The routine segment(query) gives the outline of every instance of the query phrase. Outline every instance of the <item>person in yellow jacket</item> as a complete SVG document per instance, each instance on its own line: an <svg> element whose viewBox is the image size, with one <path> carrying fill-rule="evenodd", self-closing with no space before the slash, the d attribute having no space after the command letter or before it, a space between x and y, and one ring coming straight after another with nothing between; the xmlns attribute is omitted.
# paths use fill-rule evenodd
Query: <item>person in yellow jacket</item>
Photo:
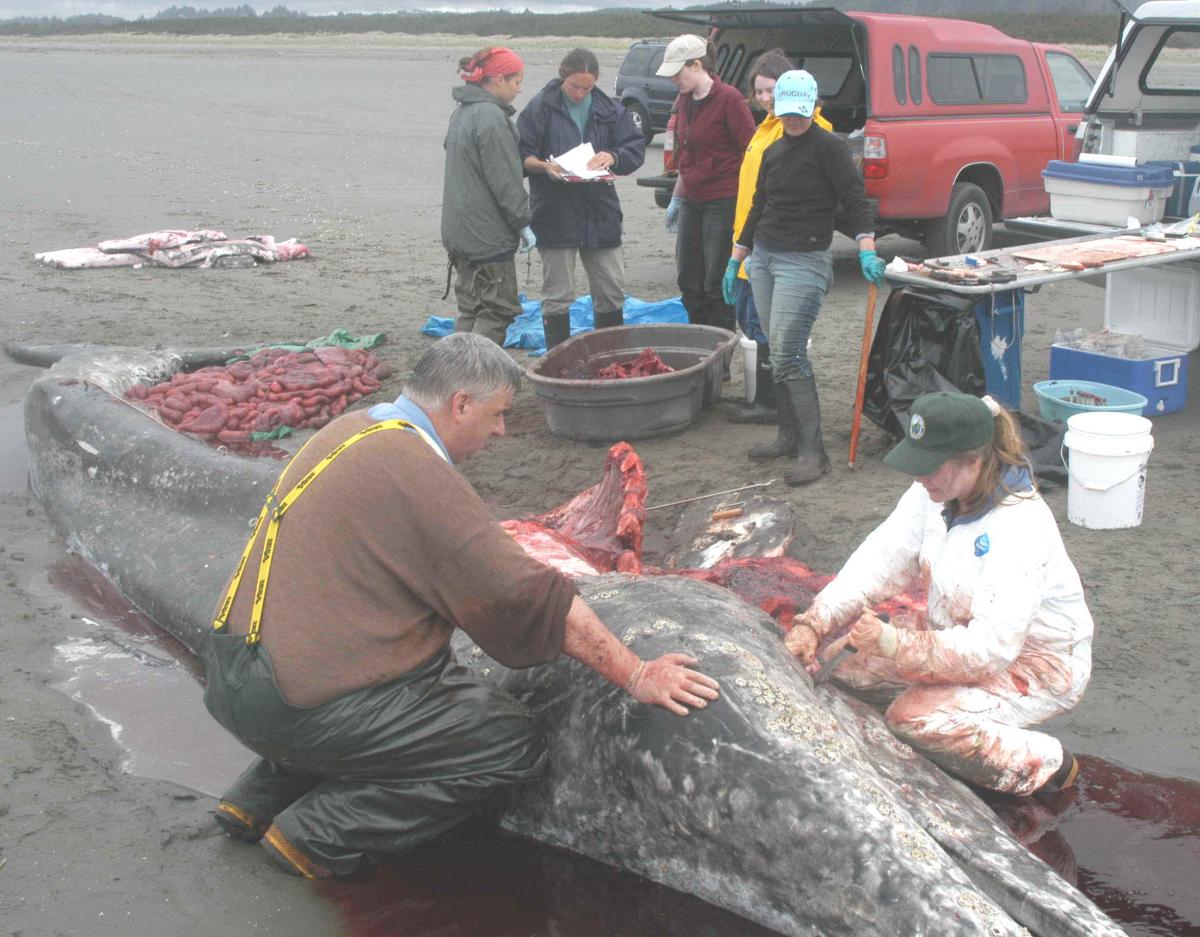
<svg viewBox="0 0 1200 937"><path fill-rule="evenodd" d="M797 67L780 48L761 53L748 78L751 108L767 112L747 147L741 164L732 235L736 244L752 204L763 153L783 135L783 125L774 112L774 91L777 79L783 74ZM755 396L747 405L736 407L728 413L728 420L737 423L775 424L776 416L768 340L759 322L744 263L730 258L723 281L724 302L735 307L736 320L743 334L757 345ZM827 131L832 131L832 124L821 115L821 108L816 107L813 122Z"/></svg>

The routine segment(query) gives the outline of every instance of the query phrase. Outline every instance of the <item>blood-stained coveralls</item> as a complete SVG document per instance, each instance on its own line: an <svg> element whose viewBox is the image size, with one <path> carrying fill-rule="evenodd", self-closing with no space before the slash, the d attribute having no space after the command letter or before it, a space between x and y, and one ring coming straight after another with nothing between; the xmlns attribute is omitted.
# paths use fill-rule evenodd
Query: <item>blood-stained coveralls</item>
<svg viewBox="0 0 1200 937"><path fill-rule="evenodd" d="M826 635L848 629L867 606L923 585L928 586L928 618L894 622L899 648L894 659L861 653L847 659L834 674L841 683L865 696L890 700L885 719L895 734L950 771L978 785L1019 795L1031 793L1049 780L1063 761L1063 746L1051 736L1026 728L1071 710L1081 697L1090 676L1093 622L1082 593L1082 587L1050 511L1022 472L1011 496L1000 490L994 505L975 515L948 519L919 482L911 485L889 517L869 535L813 603Z"/></svg>

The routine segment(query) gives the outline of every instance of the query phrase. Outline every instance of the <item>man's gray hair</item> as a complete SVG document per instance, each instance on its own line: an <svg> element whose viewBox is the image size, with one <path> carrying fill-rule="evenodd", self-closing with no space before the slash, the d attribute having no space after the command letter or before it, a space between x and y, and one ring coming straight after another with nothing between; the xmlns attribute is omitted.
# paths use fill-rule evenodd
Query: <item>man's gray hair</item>
<svg viewBox="0 0 1200 937"><path fill-rule="evenodd" d="M435 342L419 359L403 389L404 395L423 408L437 410L446 404L455 392L462 391L474 398L486 399L507 388L516 394L521 385L522 369L500 346L478 334L467 332L455 332Z"/></svg>

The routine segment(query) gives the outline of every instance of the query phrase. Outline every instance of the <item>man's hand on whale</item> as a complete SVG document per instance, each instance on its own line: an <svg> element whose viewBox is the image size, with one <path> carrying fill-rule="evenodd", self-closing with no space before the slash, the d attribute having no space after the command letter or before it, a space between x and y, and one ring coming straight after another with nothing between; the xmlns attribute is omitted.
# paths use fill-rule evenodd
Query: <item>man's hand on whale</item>
<svg viewBox="0 0 1200 937"><path fill-rule="evenodd" d="M686 716L691 708L700 709L719 697L719 684L713 678L690 668L699 662L686 654L669 653L650 661L640 660L635 653L618 640L581 597L576 596L567 615L563 652L589 667L614 684L623 688L640 702L657 705L681 716Z"/></svg>

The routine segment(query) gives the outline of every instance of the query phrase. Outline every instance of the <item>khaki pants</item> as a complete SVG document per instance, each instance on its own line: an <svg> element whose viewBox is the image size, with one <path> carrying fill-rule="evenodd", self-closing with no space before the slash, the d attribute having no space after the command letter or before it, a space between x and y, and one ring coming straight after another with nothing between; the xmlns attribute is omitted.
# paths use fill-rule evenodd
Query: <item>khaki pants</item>
<svg viewBox="0 0 1200 937"><path fill-rule="evenodd" d="M625 294L624 289L625 272L621 248L586 249L572 248L538 248L543 268L543 316L567 315L570 306L577 296L575 275L577 257L581 259L588 278L595 314L623 310Z"/></svg>
<svg viewBox="0 0 1200 937"><path fill-rule="evenodd" d="M508 259L492 263L474 264L464 261L458 266L455 293L458 306L458 315L455 322L455 332L476 332L503 347L508 327L522 311L518 298L517 277L514 259Z"/></svg>

